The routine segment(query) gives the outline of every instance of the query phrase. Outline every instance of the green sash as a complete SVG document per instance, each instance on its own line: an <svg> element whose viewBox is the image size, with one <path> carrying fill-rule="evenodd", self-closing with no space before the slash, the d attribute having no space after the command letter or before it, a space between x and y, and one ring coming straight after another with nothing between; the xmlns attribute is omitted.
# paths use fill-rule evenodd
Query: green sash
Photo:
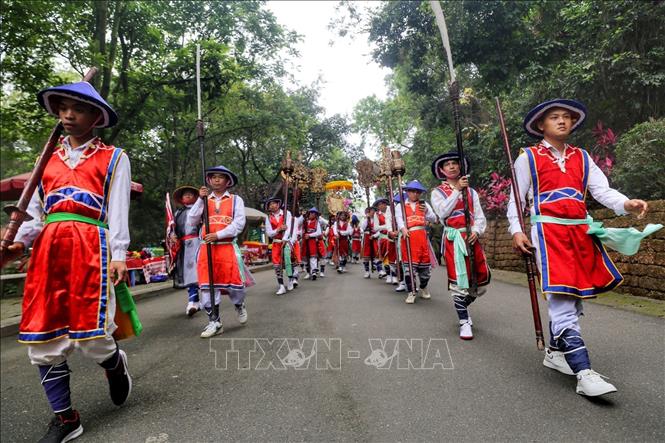
<svg viewBox="0 0 665 443"><path fill-rule="evenodd" d="M57 222L68 221L77 221L98 226L108 230L108 224L92 218L73 213L63 212L58 212L56 213L51 213L47 215L44 224L48 224Z"/></svg>
<svg viewBox="0 0 665 443"><path fill-rule="evenodd" d="M663 228L663 224L647 224L642 232L632 227L628 228L609 228L603 227L603 223L593 221L592 217L588 215L585 219L566 219L548 216L538 215L533 215L531 218L532 223L550 223L564 225L588 225L587 234L594 235L600 240L602 244L625 255L630 256L636 254L639 249L641 241L646 237Z"/></svg>
<svg viewBox="0 0 665 443"><path fill-rule="evenodd" d="M458 287L464 289L469 289L469 284L465 257L469 255L466 247L466 243L461 233L466 232L466 228L459 228L445 227L445 234L447 239L453 242L454 261Z"/></svg>

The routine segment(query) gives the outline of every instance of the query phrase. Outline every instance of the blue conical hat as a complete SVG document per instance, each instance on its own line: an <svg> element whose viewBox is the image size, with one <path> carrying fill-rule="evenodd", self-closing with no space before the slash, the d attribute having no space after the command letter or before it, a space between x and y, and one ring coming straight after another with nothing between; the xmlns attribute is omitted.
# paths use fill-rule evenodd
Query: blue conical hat
<svg viewBox="0 0 665 443"><path fill-rule="evenodd" d="M103 99L90 83L82 81L75 83L48 88L41 91L37 94L37 98L40 105L50 114L56 117L59 117L57 110L53 108L51 98L58 96L80 101L96 107L102 114L102 120L94 127L105 128L114 126L118 121L118 116L111 106Z"/></svg>

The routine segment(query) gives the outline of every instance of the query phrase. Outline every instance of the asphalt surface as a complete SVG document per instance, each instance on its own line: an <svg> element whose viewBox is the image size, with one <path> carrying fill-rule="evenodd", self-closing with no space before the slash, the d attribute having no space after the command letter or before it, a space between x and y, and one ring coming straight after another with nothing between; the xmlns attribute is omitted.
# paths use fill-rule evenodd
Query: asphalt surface
<svg viewBox="0 0 665 443"><path fill-rule="evenodd" d="M431 286L432 300L409 305L383 281L361 279L361 265L351 265L346 275L330 274L317 282L303 281L298 289L282 297L274 296L275 284L272 272L256 273L257 283L248 293L249 323L241 327L227 299L222 307L225 332L212 341L198 338L206 320L201 313L189 320L184 314L186 291L168 291L138 304L145 331L141 337L120 343L127 352L135 389L124 407L112 406L102 368L76 354L71 359L73 400L82 417L85 432L77 442L119 442L288 441L663 441L665 437L665 320L587 303L582 325L594 369L607 376L619 391L604 398L590 399L575 394L576 379L542 367L542 354L536 349L527 289L498 282L471 307L475 336L474 341L460 341L455 311L443 283L446 269L436 269ZM38 441L51 417L36 369L29 365L25 348L10 337L1 340L1 441ZM540 305L546 325L545 305Z"/></svg>

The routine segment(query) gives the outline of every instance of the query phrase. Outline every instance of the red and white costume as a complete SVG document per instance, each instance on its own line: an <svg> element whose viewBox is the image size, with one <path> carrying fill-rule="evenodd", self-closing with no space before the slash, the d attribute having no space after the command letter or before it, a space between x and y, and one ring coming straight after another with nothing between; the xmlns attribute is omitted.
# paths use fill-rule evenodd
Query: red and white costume
<svg viewBox="0 0 665 443"><path fill-rule="evenodd" d="M351 236L352 242L351 251L352 249L352 253L356 258L360 254L361 250L362 240L362 232L361 227L357 226L352 228L352 232Z"/></svg>
<svg viewBox="0 0 665 443"><path fill-rule="evenodd" d="M431 199L433 208L446 227L459 230L465 228L464 206L461 192L451 187L449 183L445 182L432 190ZM486 231L486 219L482 210L477 192L469 187L467 191L471 221L471 231L481 235ZM476 276L478 287L489 284L491 275L484 252L479 240L473 244L474 252L474 260ZM442 246L447 269L449 285L457 285L457 278L455 268L453 241L448 240L444 230ZM470 275L470 262L466 256L467 275ZM466 240L467 232L460 232L461 236Z"/></svg>
<svg viewBox="0 0 665 443"><path fill-rule="evenodd" d="M433 254L431 248L427 234L426 225L427 222L434 223L438 218L428 203L420 201L414 202L407 200L405 203L406 221L406 225L405 223L401 205L396 207L396 218L397 226L399 230L406 227L409 233L409 243L413 265L431 265L433 261L431 258ZM400 245L400 253L402 261L406 264L407 260L406 238L402 237Z"/></svg>
<svg viewBox="0 0 665 443"><path fill-rule="evenodd" d="M285 244L290 241L292 217L290 211L284 211L283 209L279 209L276 213L270 213L266 218L264 223L267 235L272 239L272 260L273 266L282 266L282 249ZM286 225L286 231L277 231L282 225Z"/></svg>
<svg viewBox="0 0 665 443"><path fill-rule="evenodd" d="M346 258L349 254L349 240L352 233L353 229L348 221L342 221L338 220L333 226L333 230L334 236L339 237L337 240L339 241L338 252L339 256Z"/></svg>
<svg viewBox="0 0 665 443"><path fill-rule="evenodd" d="M216 233L217 241L212 243L213 281L215 292L215 304L220 304L222 291L228 294L232 302L236 305L243 303L245 296L245 288L248 284L249 273L242 266L242 258L235 240L238 235L243 231L246 219L243 199L226 191L222 196L214 192L207 197L210 232ZM199 252L197 267L203 306L210 308L210 278L208 270L208 256L206 244L202 243ZM203 212L203 199L199 198L190 210L188 217L188 224L193 225L200 223ZM207 234L205 227L202 227L201 239Z"/></svg>
<svg viewBox="0 0 665 443"><path fill-rule="evenodd" d="M567 144L562 155L546 141L542 141L539 145L524 149L515 163L516 175L523 202L528 193L532 214L569 219L584 219L587 215L585 200L587 189L596 200L619 215L626 214L623 206L628 197L609 187L607 179L586 151ZM566 225L551 223L532 223L531 239L537 250L537 263L541 271L542 293L560 294L582 298L589 298L618 286L624 280L608 255L604 246L593 236L587 235L588 224ZM521 232L512 194L508 212L511 233Z"/></svg>
<svg viewBox="0 0 665 443"><path fill-rule="evenodd" d="M362 242L362 257L365 261L369 261L371 257L376 262L379 258L379 247L378 238L379 232L375 229L374 218L365 217L361 222L360 228L363 233Z"/></svg>
<svg viewBox="0 0 665 443"><path fill-rule="evenodd" d="M110 261L124 261L129 243L128 219L131 171L128 158L122 149L103 144L97 137L76 148L71 148L67 138L62 139L48 163L41 181L29 205L28 212L34 219L23 224L17 234L16 241L24 243L28 247L34 239L33 251L25 284L22 316L19 331L19 341L31 344L29 352L32 363L41 365L60 363L77 346L99 363L112 356L117 348L111 334L115 329L115 296L110 274ZM87 217L91 222L68 220L44 224L44 218L54 214Z"/></svg>

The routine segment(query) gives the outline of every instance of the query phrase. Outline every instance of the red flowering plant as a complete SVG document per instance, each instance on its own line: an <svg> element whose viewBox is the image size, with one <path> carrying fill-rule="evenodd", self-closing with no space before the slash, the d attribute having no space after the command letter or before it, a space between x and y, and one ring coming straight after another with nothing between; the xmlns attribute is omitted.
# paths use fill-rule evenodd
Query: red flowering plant
<svg viewBox="0 0 665 443"><path fill-rule="evenodd" d="M592 130L592 133L595 138L596 143L590 153L593 160L604 173L609 176L615 163L614 149L617 142L617 138L611 128L606 128L601 121L598 121L596 125Z"/></svg>
<svg viewBox="0 0 665 443"><path fill-rule="evenodd" d="M509 198L511 183L510 179L502 176L496 172L493 172L490 176L490 181L486 187L478 190L478 192L484 212L489 216L494 216L505 215Z"/></svg>

